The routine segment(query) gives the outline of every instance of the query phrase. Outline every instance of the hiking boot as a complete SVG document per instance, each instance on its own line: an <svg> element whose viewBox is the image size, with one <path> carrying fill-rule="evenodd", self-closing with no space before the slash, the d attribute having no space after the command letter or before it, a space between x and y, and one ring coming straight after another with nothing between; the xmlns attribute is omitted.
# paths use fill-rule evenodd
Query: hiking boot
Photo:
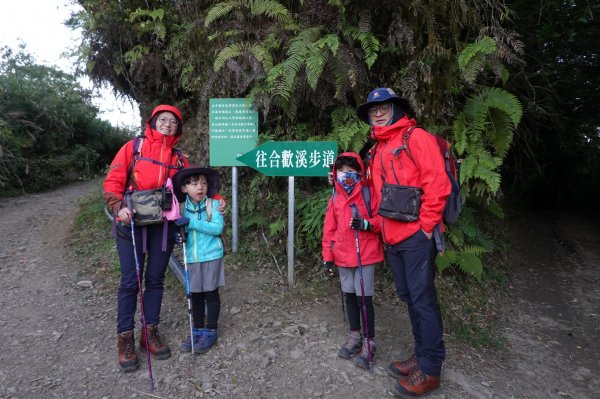
<svg viewBox="0 0 600 399"><path fill-rule="evenodd" d="M387 371L389 375L395 378L406 377L419 366L417 360L415 353L409 358L402 361L396 361L389 364Z"/></svg>
<svg viewBox="0 0 600 399"><path fill-rule="evenodd" d="M148 336L148 351L155 356L156 359L160 360L167 359L171 356L171 352L169 346L161 340L158 329L157 325L147 325L146 328ZM146 344L145 335L142 328L142 333L140 339L140 348L146 348Z"/></svg>
<svg viewBox="0 0 600 399"><path fill-rule="evenodd" d="M376 347L375 340L371 339L364 338L362 344L361 350L359 355L355 359L355 365L360 368L366 369L370 369L370 363L373 364L375 359ZM370 347L371 355L369 359L369 349ZM366 343L368 339L368 344Z"/></svg>
<svg viewBox="0 0 600 399"><path fill-rule="evenodd" d="M139 367L139 363L137 355L135 349L135 343L134 334L133 330L118 334L118 361L120 368L126 372L134 371Z"/></svg>
<svg viewBox="0 0 600 399"><path fill-rule="evenodd" d="M405 397L423 396L439 388L440 384L440 376L431 376L426 374L417 368L407 377L401 377L395 384L393 392L396 396Z"/></svg>
<svg viewBox="0 0 600 399"><path fill-rule="evenodd" d="M338 352L338 356L346 359L350 359L360 351L362 346L362 336L359 331L351 331L348 336L345 343Z"/></svg>
<svg viewBox="0 0 600 399"><path fill-rule="evenodd" d="M183 352L191 352L192 348L192 341L190 336L186 336L188 337L181 343L180 348ZM198 346L198 342L204 330L205 329L193 328L193 338L194 348L195 350Z"/></svg>
<svg viewBox="0 0 600 399"><path fill-rule="evenodd" d="M209 351L211 347L215 345L218 339L217 329L204 329L198 340L198 344L194 343L194 353L199 354L203 354Z"/></svg>

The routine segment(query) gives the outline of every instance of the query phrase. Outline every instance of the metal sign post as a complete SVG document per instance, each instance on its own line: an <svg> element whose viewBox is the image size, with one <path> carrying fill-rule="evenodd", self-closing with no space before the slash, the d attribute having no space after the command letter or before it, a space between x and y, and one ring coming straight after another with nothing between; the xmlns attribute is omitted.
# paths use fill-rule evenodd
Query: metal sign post
<svg viewBox="0 0 600 399"><path fill-rule="evenodd" d="M288 240L287 244L288 266L288 282L291 287L294 283L295 254L294 249L294 215L295 211L294 190L294 176L327 176L330 165L334 162L337 155L337 142L318 142L268 142L236 158L242 163L268 176L288 176Z"/></svg>
<svg viewBox="0 0 600 399"><path fill-rule="evenodd" d="M209 140L210 166L232 166L232 252L236 253L238 249L238 178L236 166L242 165L237 159L237 157L255 147L258 136L258 113L253 109L252 99L238 98L215 98L209 100Z"/></svg>

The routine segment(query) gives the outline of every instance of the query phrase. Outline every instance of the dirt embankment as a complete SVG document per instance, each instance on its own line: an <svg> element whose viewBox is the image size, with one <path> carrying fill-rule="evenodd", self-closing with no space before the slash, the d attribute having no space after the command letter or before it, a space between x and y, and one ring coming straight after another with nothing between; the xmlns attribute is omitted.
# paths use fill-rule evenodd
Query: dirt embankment
<svg viewBox="0 0 600 399"><path fill-rule="evenodd" d="M245 265L227 264L227 286L223 289L219 344L205 355L195 356L178 351L178 344L187 332L187 312L183 289L175 285L167 288L163 304L161 330L174 352L169 360L151 362L157 390L149 392L144 356L141 352L141 369L132 373L119 372L116 360L114 277L100 277L94 266L73 257L64 245L76 210L75 200L95 190L98 184L90 181L51 192L0 201L0 398L182 398L205 397L242 398L391 398L392 380L384 373L388 362L410 352L411 334L403 305L376 304L378 354L372 375L335 356L346 331L339 302L339 292L332 283L327 295L308 301L278 285L271 265L253 265L251 272ZM600 336L600 262L598 222L565 214L553 221L544 215L527 215L514 222L510 262L513 266L512 294L502 312L508 351L468 351L448 339L442 389L429 397L449 399L478 398L600 398L600 357L595 340ZM92 288L78 287L80 280L92 280Z"/></svg>

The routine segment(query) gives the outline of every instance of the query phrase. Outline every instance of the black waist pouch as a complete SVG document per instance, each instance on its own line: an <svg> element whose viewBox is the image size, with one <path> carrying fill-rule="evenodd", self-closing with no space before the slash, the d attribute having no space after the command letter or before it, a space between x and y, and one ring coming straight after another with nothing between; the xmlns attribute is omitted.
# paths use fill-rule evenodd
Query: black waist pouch
<svg viewBox="0 0 600 399"><path fill-rule="evenodd" d="M384 183L381 192L381 203L377 213L383 217L395 220L407 222L412 222L418 220L420 211L421 199L423 192L422 188Z"/></svg>

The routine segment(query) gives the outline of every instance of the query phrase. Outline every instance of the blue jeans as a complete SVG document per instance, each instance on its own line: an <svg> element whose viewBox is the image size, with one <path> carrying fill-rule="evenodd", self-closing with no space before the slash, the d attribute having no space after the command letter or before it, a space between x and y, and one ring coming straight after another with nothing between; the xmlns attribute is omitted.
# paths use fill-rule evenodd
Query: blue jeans
<svg viewBox="0 0 600 399"><path fill-rule="evenodd" d="M419 368L428 375L439 376L441 372L442 363L445 357L445 348L443 338L443 328L441 314L434 280L435 276L435 261L436 251L434 242L426 237L423 231L419 230L414 235L395 245L386 247L386 252L394 280L398 297L407 304L414 339L415 353L418 360Z"/></svg>
<svg viewBox="0 0 600 399"><path fill-rule="evenodd" d="M155 325L159 324L162 299L164 288L164 277L174 244L175 225L169 223L167 234L167 246L166 251L162 251L163 225L159 224L146 226L147 234L147 253L143 255L143 227L136 227L134 232L141 279L143 286L143 303L146 323ZM134 319L139 295L137 274L133 243L131 237L131 227L118 225L117 230L116 244L120 262L121 276L118 292L117 323L117 333L133 330L135 326Z"/></svg>

